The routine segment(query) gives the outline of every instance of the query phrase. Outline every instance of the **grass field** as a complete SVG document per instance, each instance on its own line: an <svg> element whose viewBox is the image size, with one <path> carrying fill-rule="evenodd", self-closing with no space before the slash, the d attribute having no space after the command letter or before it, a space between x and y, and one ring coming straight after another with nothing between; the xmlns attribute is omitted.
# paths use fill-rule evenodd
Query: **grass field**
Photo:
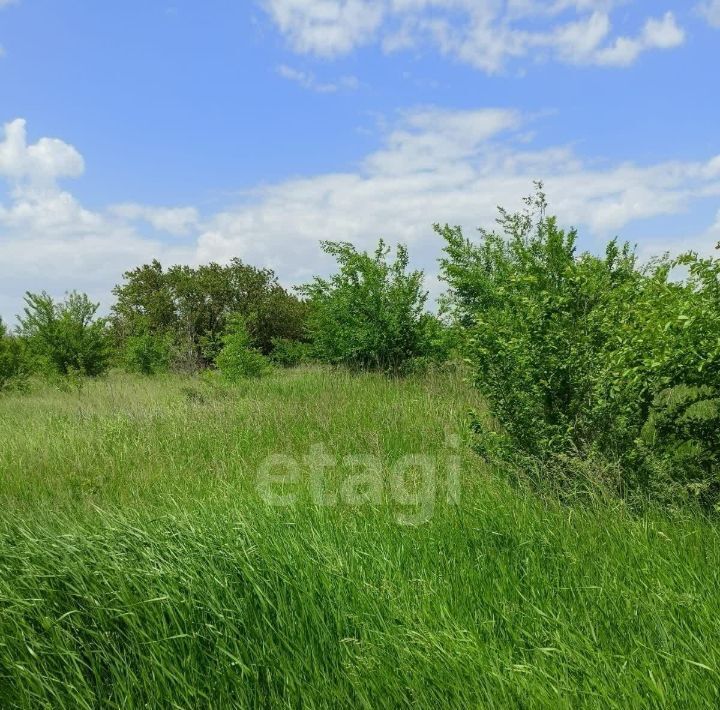
<svg viewBox="0 0 720 710"><path fill-rule="evenodd" d="M482 466L469 449L467 411L483 405L458 371L400 380L302 368L232 388L171 376L147 380L117 374L64 392L46 385L0 397L0 707L333 707L705 707L720 705L720 542L715 524L694 516L630 515L620 504L600 503L570 509L512 488Z"/></svg>

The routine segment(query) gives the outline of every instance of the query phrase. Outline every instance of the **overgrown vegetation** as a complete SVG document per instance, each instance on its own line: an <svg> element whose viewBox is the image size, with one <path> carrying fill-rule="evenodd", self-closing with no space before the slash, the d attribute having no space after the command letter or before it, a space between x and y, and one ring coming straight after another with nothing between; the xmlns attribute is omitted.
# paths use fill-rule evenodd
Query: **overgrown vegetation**
<svg viewBox="0 0 720 710"><path fill-rule="evenodd" d="M168 370L171 361L172 345L171 338L167 335L144 333L128 336L125 340L123 364L129 372L134 372L145 375L154 375Z"/></svg>
<svg viewBox="0 0 720 710"><path fill-rule="evenodd" d="M222 347L216 358L216 365L221 375L228 381L237 381L251 377L258 377L266 374L270 367L269 363L259 350L252 348L252 340L243 317L236 314L228 318L227 331L222 340Z"/></svg>
<svg viewBox="0 0 720 710"><path fill-rule="evenodd" d="M289 368L312 362L313 358L313 352L312 345L307 342L285 338L273 338L272 343L272 350L270 356L273 363L279 366Z"/></svg>
<svg viewBox="0 0 720 710"><path fill-rule="evenodd" d="M24 314L19 320L20 325L18 333L25 343L28 359L34 367L42 372L66 376L74 373L90 376L100 375L107 370L110 358L105 320L96 318L99 304L93 303L86 295L71 292L63 302L56 302L46 293L26 295Z"/></svg>
<svg viewBox="0 0 720 710"><path fill-rule="evenodd" d="M322 361L356 368L399 372L415 358L427 354L429 350L429 316L425 310L427 295L423 287L423 274L419 271L408 271L409 257L406 247L399 246L394 261L389 260L390 249L381 241L373 254L357 251L350 243L322 242L323 250L337 260L338 271L328 279L318 278L300 290L311 303L308 328L315 352Z"/></svg>
<svg viewBox="0 0 720 710"><path fill-rule="evenodd" d="M446 248L440 271L449 287L438 316L427 312L423 272L412 270L405 247L362 252L347 243L323 242L337 272L289 293L270 271L241 263L164 269L157 261L126 273L108 320L86 295L71 293L62 300L30 292L16 330L0 329L0 707L690 707L718 707L720 580L720 260L691 254L640 264L630 246L612 240L601 255L579 252L577 232L560 228L539 188L519 214L501 210L497 229L468 240L459 227L436 226Z"/></svg>
<svg viewBox="0 0 720 710"><path fill-rule="evenodd" d="M435 226L446 246L440 273L450 288L442 298L441 319L427 311L423 272L411 269L408 251L401 244L394 255L382 240L371 254L344 242L322 242L322 249L336 260L336 272L298 288L299 297L282 287L271 270L252 267L235 258L228 265L174 266L166 270L156 260L124 274L109 320L96 317L98 305L74 292L58 303L46 294L28 294L17 332L0 335L0 389L21 386L32 373L57 377L98 376L114 366L148 376L166 372L216 371L227 382L267 375L273 365L288 368L314 362L397 375L422 374L433 364L465 358L472 364L474 382L488 401L495 426L475 423L475 447L486 459L517 478L528 479L540 490L568 497L599 490L643 506L650 498L672 507L692 502L710 512L720 505L720 260L691 254L639 264L631 246L612 240L601 255L577 251L577 231L563 229L551 215L540 186L519 214L500 210L497 231L480 230L479 240L467 240L459 227Z"/></svg>
<svg viewBox="0 0 720 710"><path fill-rule="evenodd" d="M26 358L23 349L23 342L16 338L9 335L1 318L0 321L0 391L16 386L22 383L26 374Z"/></svg>
<svg viewBox="0 0 720 710"><path fill-rule="evenodd" d="M476 383L485 394L502 429L497 432L478 425L478 447L486 457L521 471L534 473L536 483L574 492L576 484L599 484L631 498L652 496L676 505L691 498L712 509L720 500L720 469L715 435L720 387L720 261L687 254L675 260L662 258L640 267L630 247L610 241L603 257L576 252L577 233L560 229L555 218L547 216L544 195L538 191L521 214L500 213L498 232L481 231L479 244L466 239L459 228L436 227L447 243L442 273L451 288L450 303L456 318L467 330L468 354L474 366ZM688 271L681 281L671 277L678 266Z"/></svg>
<svg viewBox="0 0 720 710"><path fill-rule="evenodd" d="M468 447L467 409L482 410L483 401L460 375L433 374L403 379L317 367L283 371L222 390L181 374L152 379L119 373L87 383L80 395L37 384L27 393L0 397L0 706L4 708L251 707L713 707L718 705L720 549L717 526L697 516L631 515L618 504L569 508L508 487L484 469ZM381 464L384 494L381 505L313 505L310 454L314 444L342 463L326 469L326 492L339 494L359 469L348 456L374 456ZM388 477L394 463L409 453L437 460L439 473L432 514L421 524L402 526L397 518L417 508L412 495L396 503ZM268 456L281 452L298 463L295 506L269 507L258 493L257 472ZM461 498L449 505L443 483L454 456L460 457Z"/></svg>

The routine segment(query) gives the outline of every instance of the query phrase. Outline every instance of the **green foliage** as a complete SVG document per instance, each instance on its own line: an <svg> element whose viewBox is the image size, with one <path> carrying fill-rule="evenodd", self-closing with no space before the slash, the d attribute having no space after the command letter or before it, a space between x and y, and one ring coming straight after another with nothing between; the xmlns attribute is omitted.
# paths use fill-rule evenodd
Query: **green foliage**
<svg viewBox="0 0 720 710"><path fill-rule="evenodd" d="M272 338L280 337L296 339L303 335L306 305L279 285L272 270L252 267L236 259L224 266L213 263L196 267L174 266L165 271L158 260L123 274L125 282L114 289L117 300L113 308L113 332L117 342L122 343L129 337L146 334L170 337L175 344L176 366L180 369L196 369L213 363L222 346L222 337L231 314L241 314L245 320L252 344L266 354L272 350Z"/></svg>
<svg viewBox="0 0 720 710"><path fill-rule="evenodd" d="M581 449L592 435L596 423L590 419L585 404L593 386L592 377L597 368L599 352L593 346L604 338L587 316L595 309L605 309L613 284L622 282L627 273L633 274L632 256L614 251L604 260L588 255L575 258L576 232L562 232L553 218L544 218L542 196L530 206L537 211L514 215L502 212L499 221L503 234L481 231L481 242L478 246L464 239L459 228L435 227L446 240L446 257L442 263L445 278L451 286L455 312L460 322L469 327L468 351L475 366L477 383L492 401L494 412L511 438L510 445L535 456Z"/></svg>
<svg viewBox="0 0 720 710"><path fill-rule="evenodd" d="M100 375L107 370L110 355L105 320L96 318L98 304L92 303L86 295L73 292L69 294L64 302L56 303L47 293L38 294L26 293L24 315L20 320L19 334L26 341L28 353L33 359L36 367L45 373L65 376L76 373L92 376Z"/></svg>
<svg viewBox="0 0 720 710"><path fill-rule="evenodd" d="M710 462L719 450L710 439L702 451L693 445L698 437L663 409L661 393L669 388L706 386L716 393L720 384L720 310L718 306L718 262L687 255L675 263L663 258L640 269L630 248L610 241L604 257L576 253L576 233L561 230L554 217L547 217L544 197L541 191L527 200L528 210L514 215L500 210L500 233L482 231L479 245L464 239L460 228L436 227L447 242L443 273L451 288L450 303L455 319L468 330L467 350L475 370L476 383L487 396L502 432L493 433L479 425L478 445L486 456L516 463L527 470L537 462L550 475L566 476L579 469L578 460L596 461L598 468L620 467L615 489L628 494L657 495L663 480L688 490L703 489L703 503L715 501L717 469ZM650 449L638 441L651 416L663 434ZM672 460L677 449L698 457L694 465L675 470L658 462ZM681 264L689 275L682 281L671 280L671 271ZM674 425L673 444L666 439Z"/></svg>
<svg viewBox="0 0 720 710"><path fill-rule="evenodd" d="M696 500L705 508L713 507L720 512L720 407L718 392L711 387L678 385L661 392L656 396L647 421L642 429L639 444L646 470L653 472L649 482L659 497L663 497L668 504L676 505L689 498Z"/></svg>
<svg viewBox="0 0 720 710"><path fill-rule="evenodd" d="M461 358L463 354L464 330L455 323L449 323L443 318L430 314L426 314L425 321L426 352L425 356L430 362L441 363Z"/></svg>
<svg viewBox="0 0 720 710"><path fill-rule="evenodd" d="M124 365L128 371L146 375L152 375L167 371L170 362L171 352L171 344L169 336L156 334L145 333L130 336L125 340L124 359Z"/></svg>
<svg viewBox="0 0 720 710"><path fill-rule="evenodd" d="M0 391L20 386L24 383L27 373L27 365L23 342L17 338L8 334L5 325L0 318Z"/></svg>
<svg viewBox="0 0 720 710"><path fill-rule="evenodd" d="M300 291L310 299L309 331L316 355L322 360L334 364L341 364L356 368L399 372L413 359L428 352L428 322L430 317L424 310L427 294L423 289L423 274L419 271L408 272L408 252L404 246L398 246L395 261L388 261L390 250L381 240L375 253L358 252L352 245L342 242L322 242L323 250L335 258L340 270L328 280L317 277L312 283L303 287Z"/></svg>
<svg viewBox="0 0 720 710"><path fill-rule="evenodd" d="M234 382L248 378L259 377L266 375L270 368L268 360L256 349L252 348L252 340L243 317L236 314L228 317L228 324L226 333L222 338L222 347L216 358L216 365L223 378L229 381Z"/></svg>
<svg viewBox="0 0 720 710"><path fill-rule="evenodd" d="M282 367L295 367L310 362L312 358L312 345L302 341L283 338L274 338L272 342L273 348L269 356L271 361L275 364Z"/></svg>

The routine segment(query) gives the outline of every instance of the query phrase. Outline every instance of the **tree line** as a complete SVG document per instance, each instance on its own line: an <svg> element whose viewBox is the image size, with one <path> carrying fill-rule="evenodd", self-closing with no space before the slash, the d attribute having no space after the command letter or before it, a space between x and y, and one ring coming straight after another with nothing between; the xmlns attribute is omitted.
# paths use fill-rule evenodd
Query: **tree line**
<svg viewBox="0 0 720 710"><path fill-rule="evenodd" d="M444 328L440 320L427 311L422 272L409 270L409 255L402 245L394 256L382 241L373 255L360 251L348 243L322 242L322 248L337 260L338 272L328 280L320 278L290 291L282 286L271 269L252 267L235 258L225 265L175 266L165 269L157 260L124 273L122 282L113 289L115 300L108 317L97 317L99 306L83 294L72 292L59 302L46 293L27 293L18 326L12 334L0 323L0 388L21 387L29 375L61 376L99 376L114 366L151 376L164 371L193 372L215 370L231 379L267 371L260 363L291 366L312 360L359 369L376 369L400 374L423 357L441 357L440 336ZM228 360L230 351L245 360L247 371Z"/></svg>

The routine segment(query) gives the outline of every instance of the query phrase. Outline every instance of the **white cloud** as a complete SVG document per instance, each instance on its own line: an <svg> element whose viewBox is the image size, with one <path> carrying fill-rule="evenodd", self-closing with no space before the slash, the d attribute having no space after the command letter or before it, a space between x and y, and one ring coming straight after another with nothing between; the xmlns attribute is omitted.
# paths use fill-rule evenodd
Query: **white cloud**
<svg viewBox="0 0 720 710"><path fill-rule="evenodd" d="M618 37L612 45L597 52L595 56L596 63L601 64L620 66L626 66L632 64L642 52L652 49L668 49L681 45L685 39L685 33L677 24L672 12L668 12L660 19L647 19L641 34L636 38Z"/></svg>
<svg viewBox="0 0 720 710"><path fill-rule="evenodd" d="M190 207L154 207L132 203L125 203L111 206L108 211L119 218L129 221L145 221L157 230L177 236L184 236L190 234L197 226L199 222L199 214L196 208Z"/></svg>
<svg viewBox="0 0 720 710"><path fill-rule="evenodd" d="M470 230L476 225L493 226L498 203L514 208L536 178L544 178L552 207L564 222L588 226L594 234L609 236L633 221L661 215L683 213L692 199L704 196L720 196L720 178L716 170L718 158L703 162L675 162L644 166L625 164L602 168L591 167L567 148L529 149L514 138L513 131L521 126L520 116L511 112L493 111L409 113L387 137L385 146L365 160L361 169L354 173L340 173L290 181L259 190L245 204L210 218L198 244L201 259L228 258L236 254L277 267L285 275L300 277L315 262L318 238L344 239L368 247L380 236L414 244L413 255L431 263L438 250L429 225L437 221L463 225Z"/></svg>
<svg viewBox="0 0 720 710"><path fill-rule="evenodd" d="M266 6L274 21L291 42L295 49L301 52L309 52L323 56L333 56L347 52L371 38L381 23L384 12L384 0L267 0Z"/></svg>
<svg viewBox="0 0 720 710"><path fill-rule="evenodd" d="M720 28L720 0L706 0L697 5L696 9L712 27Z"/></svg>
<svg viewBox="0 0 720 710"><path fill-rule="evenodd" d="M0 177L5 177L18 182L25 181L36 183L40 182L54 184L57 178L66 177L76 177L84 173L84 162L82 157L74 147L58 139L44 138L31 145L27 144L26 124L24 120L18 119L4 125L5 137L0 144Z"/></svg>
<svg viewBox="0 0 720 710"><path fill-rule="evenodd" d="M84 162L78 150L59 139L43 138L28 146L24 121L19 119L4 125L4 139L0 134L0 188L3 177L9 186L5 201L0 198L0 315L10 322L21 309L24 291L46 289L58 295L75 288L85 291L108 307L110 300L110 289L124 271L157 255L172 261L192 262L195 248L176 248L165 244L158 238L142 238L126 218L110 210L106 213L88 210L70 193L58 187L58 179L80 176L84 170ZM190 212L176 214L170 209L166 215L156 208L143 208L143 213L134 218L154 219L158 228L175 226L192 216Z"/></svg>
<svg viewBox="0 0 720 710"><path fill-rule="evenodd" d="M473 111L457 112L438 109L424 109L406 114L402 123L387 135L385 147L368 157L365 162L365 167L369 175L382 175L391 176L414 175L427 171L436 171L445 166L451 166L471 155L492 138L519 125L520 117L517 112L497 109L484 109Z"/></svg>
<svg viewBox="0 0 720 710"><path fill-rule="evenodd" d="M662 162L644 166L631 163L599 165L564 145L538 146L528 135L528 119L515 111L500 109L457 111L426 108L403 113L384 134L380 146L353 171L317 175L280 182L249 192L241 202L216 213L201 215L192 207L157 207L133 204L115 205L102 210L89 210L55 181L81 173L82 157L63 142L45 139L29 146L18 138L22 122L14 122L0 146L3 173L10 185L4 201L0 191L0 312L8 321L20 310L23 291L45 289L58 294L76 287L109 305L111 287L118 282L123 271L157 257L164 263L195 263L239 257L249 263L274 267L285 283L298 283L327 268L318 246L319 239L342 239L370 248L379 237L411 244L411 257L433 275L440 246L430 226L436 221L463 225L470 235L475 226L493 227L498 203L515 209L536 179L544 179L553 210L564 224L579 225L584 246L592 248L594 237L607 238L646 218L686 213L698 199L710 200L720 207L720 156L708 156L707 160ZM641 250L708 248L717 226L690 239L640 240ZM181 242L163 237L163 231L186 236ZM30 150L37 145L49 146L47 150ZM148 224L140 231L138 220Z"/></svg>
<svg viewBox="0 0 720 710"><path fill-rule="evenodd" d="M277 73L284 78L294 82L306 89L319 93L335 93L341 90L356 90L359 86L359 82L357 78L353 76L343 76L335 82L322 82L317 79L314 74L293 68L286 65L280 65L277 69Z"/></svg>
<svg viewBox="0 0 720 710"><path fill-rule="evenodd" d="M474 0L266 0L265 5L271 17L296 51L329 57L345 54L360 46L379 41L386 53L412 48L434 46L442 52L489 73L501 71L511 59L528 58L535 60L553 59L568 63L607 66L625 66L634 62L645 51L673 48L683 43L685 35L670 12L659 18L647 18L637 36L614 35L610 14L623 0L495 0L487 3Z"/></svg>

